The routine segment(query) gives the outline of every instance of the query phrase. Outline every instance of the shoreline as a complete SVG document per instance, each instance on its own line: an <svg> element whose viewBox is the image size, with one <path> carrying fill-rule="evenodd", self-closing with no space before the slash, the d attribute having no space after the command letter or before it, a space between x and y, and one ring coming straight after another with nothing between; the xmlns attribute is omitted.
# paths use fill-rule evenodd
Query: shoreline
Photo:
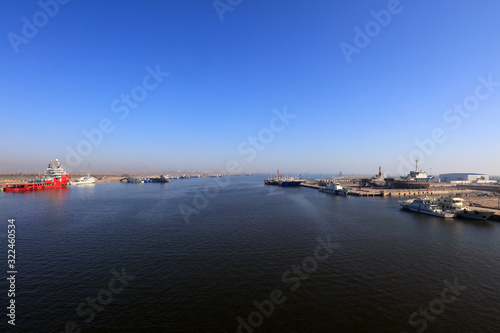
<svg viewBox="0 0 500 333"><path fill-rule="evenodd" d="M499 221L500 219L500 197L492 194L496 192L500 194L500 185L462 184L438 183L432 183L428 189L397 189L379 188L359 187L358 184L351 181L340 182L344 188L348 187L350 190L350 195L362 197L373 197L377 196L382 197L413 198L428 195L433 196L442 195L446 196L451 195L463 198L467 206L473 207L479 210L487 210L494 211L495 215L489 219ZM4 192L6 183L11 183L25 181L33 179L36 175L0 175L0 192ZM213 177L255 175L253 174L237 174L233 175L184 173L173 173L170 177L175 181L179 177L186 176L186 179L195 178L208 178ZM129 175L118 175L93 176L97 178L96 183L101 183L118 182ZM317 180L307 180L300 186L318 190L320 187ZM72 178L76 179L82 176L86 176L86 173L73 174ZM142 177L152 177L157 175L149 174L151 175L139 175Z"/></svg>

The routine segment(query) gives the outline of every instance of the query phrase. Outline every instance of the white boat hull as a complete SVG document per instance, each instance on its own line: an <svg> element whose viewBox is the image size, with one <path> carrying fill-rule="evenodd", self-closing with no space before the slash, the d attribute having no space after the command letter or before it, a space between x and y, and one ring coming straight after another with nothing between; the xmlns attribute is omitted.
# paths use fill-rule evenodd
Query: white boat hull
<svg viewBox="0 0 500 333"><path fill-rule="evenodd" d="M456 214L448 212L444 212L436 211L424 208L417 207L410 204L402 203L402 208L415 212L428 215L444 218L452 218L456 216Z"/></svg>
<svg viewBox="0 0 500 333"><path fill-rule="evenodd" d="M341 195L347 195L348 193L348 191L346 190L336 190L324 189L320 189L320 192L332 194Z"/></svg>
<svg viewBox="0 0 500 333"><path fill-rule="evenodd" d="M344 189L340 184L341 183L333 183L328 186L321 188L320 189L321 192L339 195L347 195L348 193L348 189Z"/></svg>
<svg viewBox="0 0 500 333"><path fill-rule="evenodd" d="M480 211L474 210L476 211L464 210L462 211L456 212L456 217L463 218L478 220L485 220L495 214L492 212Z"/></svg>
<svg viewBox="0 0 500 333"><path fill-rule="evenodd" d="M94 178L90 179L88 178L84 178L86 179L81 179L69 182L70 185L92 185L96 183L96 180Z"/></svg>

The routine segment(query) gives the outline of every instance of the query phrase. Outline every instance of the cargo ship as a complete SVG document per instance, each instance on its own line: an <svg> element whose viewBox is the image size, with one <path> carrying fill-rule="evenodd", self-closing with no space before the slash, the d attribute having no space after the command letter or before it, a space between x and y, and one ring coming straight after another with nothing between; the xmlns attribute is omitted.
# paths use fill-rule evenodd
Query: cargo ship
<svg viewBox="0 0 500 333"><path fill-rule="evenodd" d="M305 180L299 179L294 179L296 178L280 175L278 168L277 174L274 177L264 180L265 185L274 185L284 187L298 187Z"/></svg>
<svg viewBox="0 0 500 333"><path fill-rule="evenodd" d="M11 184L6 184L5 191L8 192L25 192L49 189L54 188L61 188L66 186L71 176L61 167L61 163L56 159L50 161L47 169L44 175L41 175L30 181Z"/></svg>
<svg viewBox="0 0 500 333"><path fill-rule="evenodd" d="M384 178L389 188L409 189L424 188L429 188L431 181L434 177L428 174L424 171L418 169L418 158L416 161L416 170L409 173L406 177L396 178Z"/></svg>

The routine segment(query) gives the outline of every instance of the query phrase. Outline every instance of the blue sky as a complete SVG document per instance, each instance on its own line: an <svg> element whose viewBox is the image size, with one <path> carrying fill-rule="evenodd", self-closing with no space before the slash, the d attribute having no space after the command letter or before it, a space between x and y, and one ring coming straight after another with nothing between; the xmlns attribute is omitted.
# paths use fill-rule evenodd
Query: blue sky
<svg viewBox="0 0 500 333"><path fill-rule="evenodd" d="M64 4L50 0L17 2L8 0L0 14L0 54L0 119L3 134L0 140L0 171L42 171L50 158L59 158L68 170L86 170L88 162L97 171L225 170L228 161L235 160L245 172L272 172L277 168L290 173L315 173L376 174L379 165L390 174L404 173L415 157L421 158L421 168L434 173L455 172L482 172L500 175L500 42L500 3L496 1L319 1L220 0L219 14L213 0L181 1L91 1L71 0ZM285 124L273 119L283 110L292 115ZM453 106L468 103L470 111L456 112ZM345 44L357 49L356 53L345 55ZM93 142L84 135L84 131L96 134ZM107 122L107 132L99 128L101 121ZM438 141L431 133L439 131ZM157 81L150 75L157 70Z"/></svg>

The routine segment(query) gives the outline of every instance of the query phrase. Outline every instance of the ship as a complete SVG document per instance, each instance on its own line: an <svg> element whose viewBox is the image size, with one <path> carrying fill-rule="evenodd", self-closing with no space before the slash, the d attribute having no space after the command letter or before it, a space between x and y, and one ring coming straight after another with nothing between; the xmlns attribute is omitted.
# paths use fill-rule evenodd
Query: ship
<svg viewBox="0 0 500 333"><path fill-rule="evenodd" d="M166 176L162 175L161 175L157 177L153 177L149 179L154 183L169 183L170 181Z"/></svg>
<svg viewBox="0 0 500 333"><path fill-rule="evenodd" d="M485 220L494 215L494 212L474 209L463 205L464 199L458 197L448 196L439 196L435 198L436 204L443 209L447 209L456 214L456 217L463 218L478 220Z"/></svg>
<svg viewBox="0 0 500 333"><path fill-rule="evenodd" d="M277 185L283 187L299 187L303 180L300 179L290 178L287 177L279 181Z"/></svg>
<svg viewBox="0 0 500 333"><path fill-rule="evenodd" d="M388 187L393 188L406 189L429 188L431 182L434 177L428 174L424 171L418 169L418 158L416 161L416 167L415 171L411 171L406 177L394 178L384 178L387 183Z"/></svg>
<svg viewBox="0 0 500 333"><path fill-rule="evenodd" d="M41 175L30 181L10 184L6 184L5 191L8 192L26 192L42 190L56 188L61 188L66 187L71 175L67 173L61 166L61 164L58 159L50 161L47 169L44 175Z"/></svg>
<svg viewBox="0 0 500 333"><path fill-rule="evenodd" d="M376 175L369 180L369 185L376 187L385 187L386 185L387 184L385 179L387 178L386 173L381 171L381 166L379 166L379 171L378 175Z"/></svg>
<svg viewBox="0 0 500 333"><path fill-rule="evenodd" d="M370 178L364 178L360 180L360 186L380 187L384 187L387 185L386 178L387 177L385 173L381 171L381 167L379 165L379 173L376 175Z"/></svg>
<svg viewBox="0 0 500 333"><path fill-rule="evenodd" d="M304 180L286 176L280 175L279 170L278 168L276 176L263 180L266 185L274 185L284 187L298 187Z"/></svg>

